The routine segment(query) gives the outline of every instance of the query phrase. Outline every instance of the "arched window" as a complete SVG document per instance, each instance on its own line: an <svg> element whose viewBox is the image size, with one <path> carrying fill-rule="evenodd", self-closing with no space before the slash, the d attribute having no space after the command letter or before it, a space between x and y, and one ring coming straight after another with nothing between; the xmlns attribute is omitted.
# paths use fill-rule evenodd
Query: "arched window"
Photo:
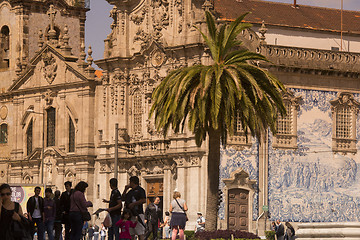
<svg viewBox="0 0 360 240"><path fill-rule="evenodd" d="M68 131L69 137L69 152L75 152L75 127L73 122L70 116L69 118L69 133Z"/></svg>
<svg viewBox="0 0 360 240"><path fill-rule="evenodd" d="M26 133L26 145L27 143L26 147L28 157L32 152L33 138L33 121L31 120L28 126Z"/></svg>
<svg viewBox="0 0 360 240"><path fill-rule="evenodd" d="M140 91L138 90L134 93L133 98L134 113L133 111L134 122L133 126L134 128L134 135L141 135L142 133L142 117L143 111L142 100L142 96Z"/></svg>
<svg viewBox="0 0 360 240"><path fill-rule="evenodd" d="M10 31L8 27L9 26L3 26L1 29L1 49L3 49L5 51L9 50L10 44Z"/></svg>
<svg viewBox="0 0 360 240"><path fill-rule="evenodd" d="M8 51L10 47L10 31L8 27L9 26L3 26L0 31L0 45L1 49L0 56L1 63L0 64L0 68L9 68L9 53Z"/></svg>
<svg viewBox="0 0 360 240"><path fill-rule="evenodd" d="M56 112L55 108L52 107L46 110L47 114L47 146L55 146L55 126L56 116Z"/></svg>
<svg viewBox="0 0 360 240"><path fill-rule="evenodd" d="M7 143L8 139L8 133L7 124L3 123L5 124L1 124L0 129L0 143Z"/></svg>

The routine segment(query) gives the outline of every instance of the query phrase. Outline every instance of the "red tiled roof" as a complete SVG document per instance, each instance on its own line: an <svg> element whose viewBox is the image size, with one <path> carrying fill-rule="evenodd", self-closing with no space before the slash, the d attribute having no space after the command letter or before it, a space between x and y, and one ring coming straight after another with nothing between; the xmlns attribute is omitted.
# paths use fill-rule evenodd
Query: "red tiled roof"
<svg viewBox="0 0 360 240"><path fill-rule="evenodd" d="M302 5L297 5L298 7L294 9L293 4L270 2L258 0L214 0L214 8L222 20L231 20L236 19L239 15L248 12L252 12L246 18L245 20L252 23L261 23L263 19L266 25L281 26L296 28L301 28L336 32L340 32L341 28L341 13L340 9L336 9L317 7ZM360 34L360 11L351 11L343 10L343 32L349 32L357 34Z"/></svg>

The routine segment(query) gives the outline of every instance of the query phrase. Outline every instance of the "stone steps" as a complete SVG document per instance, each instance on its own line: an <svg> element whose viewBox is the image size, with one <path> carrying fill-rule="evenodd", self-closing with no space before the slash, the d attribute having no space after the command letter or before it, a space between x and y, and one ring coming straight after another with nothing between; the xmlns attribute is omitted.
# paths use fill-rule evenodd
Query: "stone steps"
<svg viewBox="0 0 360 240"><path fill-rule="evenodd" d="M298 225L299 229L296 232L297 239L302 240L311 240L315 239L320 240L360 240L360 222L344 222L334 223L302 223Z"/></svg>

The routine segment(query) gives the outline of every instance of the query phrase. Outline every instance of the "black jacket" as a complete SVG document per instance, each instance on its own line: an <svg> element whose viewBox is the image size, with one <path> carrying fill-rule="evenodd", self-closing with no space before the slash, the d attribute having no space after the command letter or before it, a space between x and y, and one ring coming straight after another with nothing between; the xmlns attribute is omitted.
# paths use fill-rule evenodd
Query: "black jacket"
<svg viewBox="0 0 360 240"><path fill-rule="evenodd" d="M70 210L70 197L73 192L73 190L71 190L69 195L66 191L61 194L60 201L61 209L67 214L69 214Z"/></svg>
<svg viewBox="0 0 360 240"><path fill-rule="evenodd" d="M159 206L156 211L156 207L154 203L150 203L147 207L145 211L145 219L153 224L157 224L159 220L161 223L162 221L162 212Z"/></svg>
<svg viewBox="0 0 360 240"><path fill-rule="evenodd" d="M31 196L27 202L27 210L28 214L32 217L33 211L34 213L36 203L35 196ZM43 216L44 210L44 199L40 196L38 197L40 212L41 212L41 216Z"/></svg>
<svg viewBox="0 0 360 240"><path fill-rule="evenodd" d="M282 224L280 224L277 229L276 232L276 236L279 237L284 236L285 231L284 230L284 225Z"/></svg>

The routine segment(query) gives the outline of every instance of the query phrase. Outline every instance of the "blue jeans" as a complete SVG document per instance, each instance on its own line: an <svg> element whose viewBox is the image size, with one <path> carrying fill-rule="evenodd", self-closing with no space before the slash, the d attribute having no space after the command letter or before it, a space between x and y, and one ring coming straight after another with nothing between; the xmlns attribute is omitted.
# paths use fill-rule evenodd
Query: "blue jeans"
<svg viewBox="0 0 360 240"><path fill-rule="evenodd" d="M36 223L37 229L37 235L39 240L43 240L44 238L44 234L45 232L44 227L44 223L42 219L43 218L33 218L32 221L33 219L32 223L34 227L35 223Z"/></svg>
<svg viewBox="0 0 360 240"><path fill-rule="evenodd" d="M81 213L79 212L70 212L69 216L70 218L71 229L70 238L72 240L80 240L82 236L82 230L84 222L83 222Z"/></svg>
<svg viewBox="0 0 360 240"><path fill-rule="evenodd" d="M48 236L48 240L54 240L53 229L54 231L54 220L48 220L44 222L46 233L47 231Z"/></svg>
<svg viewBox="0 0 360 240"><path fill-rule="evenodd" d="M108 233L108 240L114 240L114 234L115 236L115 240L121 239L119 237L119 227L115 225L120 219L121 217L121 215L112 215L111 218L112 222L112 226L110 228L109 226Z"/></svg>
<svg viewBox="0 0 360 240"><path fill-rule="evenodd" d="M170 226L165 226L164 229L165 234L165 238L171 238L171 231Z"/></svg>

